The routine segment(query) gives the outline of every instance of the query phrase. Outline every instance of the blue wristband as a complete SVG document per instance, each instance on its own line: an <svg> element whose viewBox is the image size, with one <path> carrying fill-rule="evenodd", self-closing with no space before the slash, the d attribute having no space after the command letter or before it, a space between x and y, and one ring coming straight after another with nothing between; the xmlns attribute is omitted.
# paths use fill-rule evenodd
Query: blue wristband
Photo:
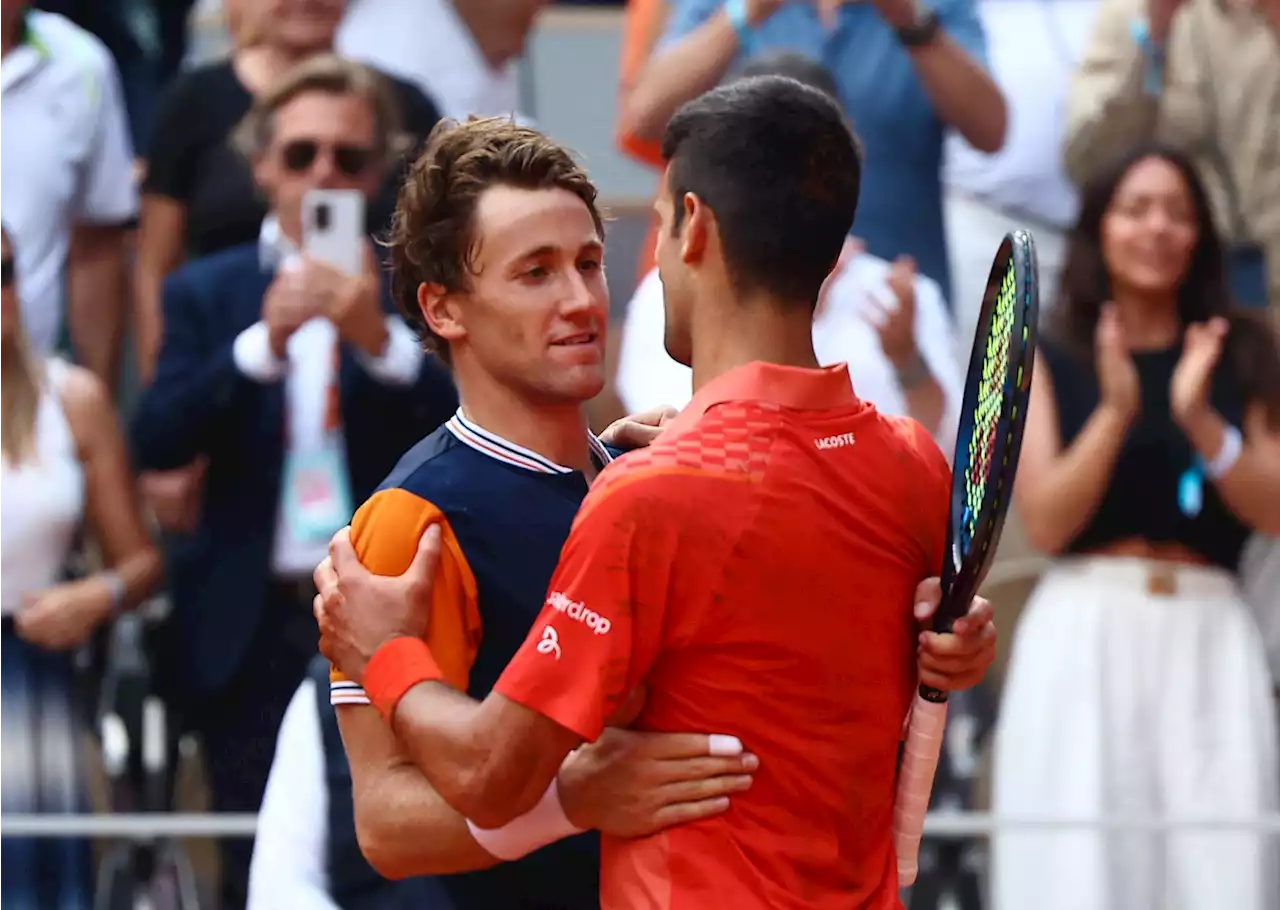
<svg viewBox="0 0 1280 910"><path fill-rule="evenodd" d="M748 55L754 43L754 34L749 21L747 4L748 0L725 0L724 9L726 15L736 34L742 54Z"/></svg>
<svg viewBox="0 0 1280 910"><path fill-rule="evenodd" d="M1150 36L1149 26L1144 18L1132 21L1130 28L1131 37L1142 52L1145 62L1143 77L1143 91L1148 97L1157 98L1162 94L1164 84L1166 55L1164 47L1153 42Z"/></svg>

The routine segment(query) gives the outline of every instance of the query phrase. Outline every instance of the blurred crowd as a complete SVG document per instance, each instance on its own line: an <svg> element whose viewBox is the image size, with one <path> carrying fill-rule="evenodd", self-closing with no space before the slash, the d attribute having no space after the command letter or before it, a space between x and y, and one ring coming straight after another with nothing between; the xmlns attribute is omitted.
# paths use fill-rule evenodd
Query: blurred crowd
<svg viewBox="0 0 1280 910"><path fill-rule="evenodd" d="M3 413L2 418L3 814L191 809L179 769L198 755L202 798L213 812L262 813L258 838L220 841L215 884L174 844L94 845L83 839L3 837L2 902L21 908L167 907L447 907L422 881L385 882L359 858L324 663L317 659L311 574L329 540L411 445L453 416L458 403L447 366L425 351L393 304L381 245L407 163L442 118L526 116L517 65L549 4L538 0L2 0ZM853 230L814 310L814 346L823 363L849 362L857 393L886 412L913 416L951 453L968 355L993 255L1008 230L1030 229L1039 252L1041 345L1014 506L990 589L1004 641L998 671L983 687L955 695L935 806L1081 823L1114 815L1242 820L1280 811L1277 694L1280 690L1280 1L1241 0L631 0L606 4L621 21L615 139L621 153L661 174L661 133L677 107L728 78L755 73L787 74L839 100L860 138L867 173ZM1280 905L1280 838L1251 830L1106 830L1089 826L928 840L910 908L1262 909ZM663 348L662 289L649 230L630 297L612 301L609 387L589 408L597 430L623 414L690 400L690 373ZM303 254L305 197L316 188L359 192L370 241L348 271ZM213 62L188 65L192 21L220 16L230 53Z"/></svg>

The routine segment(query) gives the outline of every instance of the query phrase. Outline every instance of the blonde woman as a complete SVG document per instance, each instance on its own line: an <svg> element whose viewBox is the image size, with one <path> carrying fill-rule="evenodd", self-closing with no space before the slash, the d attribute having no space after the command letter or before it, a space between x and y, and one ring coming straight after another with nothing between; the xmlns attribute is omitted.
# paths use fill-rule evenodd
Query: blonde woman
<svg viewBox="0 0 1280 910"><path fill-rule="evenodd" d="M83 808L84 790L80 762L83 728L72 704L72 651L115 612L132 607L155 587L161 565L142 522L120 427L104 387L90 372L57 359L39 359L31 353L21 326L10 236L1 231L3 303L0 338L0 443L2 449L0 535L0 704L0 800L4 814L73 812ZM89 908L91 889L88 842L76 840L26 840L5 837L0 874L0 904L6 907ZM96 535L108 568L81 580L64 582L62 571L80 524L86 521Z"/></svg>

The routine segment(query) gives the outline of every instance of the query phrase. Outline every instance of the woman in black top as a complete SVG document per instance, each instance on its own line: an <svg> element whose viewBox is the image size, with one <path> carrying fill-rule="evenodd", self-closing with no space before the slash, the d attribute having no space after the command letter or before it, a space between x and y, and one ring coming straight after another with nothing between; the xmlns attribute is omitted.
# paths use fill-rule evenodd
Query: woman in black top
<svg viewBox="0 0 1280 910"><path fill-rule="evenodd" d="M255 188L248 165L232 147L229 136L248 112L254 97L300 60L331 49L347 0L250 0L239 13L252 17L254 45L238 47L229 59L190 71L176 78L161 103L148 153L141 210L137 288L139 360L144 377L148 377L161 340L160 296L163 277L187 259L256 240L267 209ZM384 74L398 98L403 126L417 147L441 117L434 103L412 84ZM399 173L392 172L381 196L370 208L371 229L378 230L390 220Z"/></svg>
<svg viewBox="0 0 1280 910"><path fill-rule="evenodd" d="M1080 219L1071 237L1062 290L1043 332L1014 498L1031 543L1062 558L1049 570L1026 607L1014 640L997 738L994 801L999 814L1081 820L1113 816L1252 817L1277 810L1276 728L1271 683L1259 632L1237 593L1235 571L1246 538L1255 530L1280 533L1280 355L1268 324L1231 308L1222 254L1202 185L1185 156L1159 147L1138 150L1086 187ZM997 910L1092 908L1100 910L1258 910L1280 906L1276 843L1253 832L1083 830L1009 833L995 837L993 894Z"/></svg>

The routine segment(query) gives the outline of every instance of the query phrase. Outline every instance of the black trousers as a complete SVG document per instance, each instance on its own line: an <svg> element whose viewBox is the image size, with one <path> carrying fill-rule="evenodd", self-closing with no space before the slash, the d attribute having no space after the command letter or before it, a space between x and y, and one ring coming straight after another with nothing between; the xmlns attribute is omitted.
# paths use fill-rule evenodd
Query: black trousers
<svg viewBox="0 0 1280 910"><path fill-rule="evenodd" d="M306 583L273 585L263 619L241 665L226 687L203 697L184 709L184 728L200 735L213 812L255 813L259 810L274 754L278 730L286 709L306 673L307 665L317 652L318 634L312 612L313 591ZM223 910L242 910L245 906L253 840L245 838L227 839L220 844L221 864L220 904Z"/></svg>

